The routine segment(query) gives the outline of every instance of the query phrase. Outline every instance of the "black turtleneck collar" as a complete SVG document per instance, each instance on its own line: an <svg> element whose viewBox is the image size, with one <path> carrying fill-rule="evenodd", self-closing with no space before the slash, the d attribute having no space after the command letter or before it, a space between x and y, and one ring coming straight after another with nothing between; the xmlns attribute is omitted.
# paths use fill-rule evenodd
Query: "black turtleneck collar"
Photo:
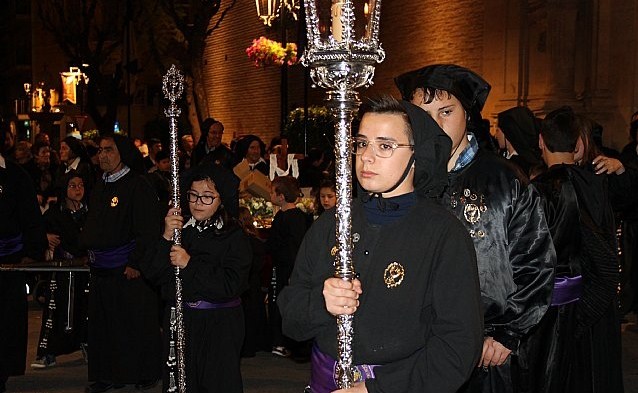
<svg viewBox="0 0 638 393"><path fill-rule="evenodd" d="M413 191L399 196L379 199L378 197L374 196L364 201L363 205L366 217L371 224L380 225L386 225L394 222L407 214L410 209L416 204L416 195Z"/></svg>

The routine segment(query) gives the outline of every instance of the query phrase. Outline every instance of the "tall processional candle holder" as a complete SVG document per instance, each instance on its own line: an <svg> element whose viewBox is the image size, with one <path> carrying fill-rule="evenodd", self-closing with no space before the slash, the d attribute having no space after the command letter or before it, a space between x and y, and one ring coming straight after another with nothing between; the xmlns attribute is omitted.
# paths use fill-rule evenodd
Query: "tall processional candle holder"
<svg viewBox="0 0 638 393"><path fill-rule="evenodd" d="M171 308L170 321L170 331L169 352L167 363L169 370L169 384L167 392L171 393L175 392L186 393L185 359L185 334L183 321L182 294L182 284L179 267L175 267L174 271L175 277L175 305ZM178 131L177 120L181 112L176 103L183 93L184 85L184 76L173 64L163 78L163 92L165 97L170 103L164 114L169 118L170 134L170 168L172 192L171 197L172 208L180 209L180 194L178 156ZM181 246L181 229L175 229L173 235L173 243Z"/></svg>
<svg viewBox="0 0 638 393"><path fill-rule="evenodd" d="M376 64L384 61L385 55L378 38L381 0L305 0L305 6L308 44L302 59L302 64L309 68L314 87L319 86L327 89L327 106L335 120L336 190L337 194L336 215L336 237L338 247L335 264L335 277L350 281L356 277L352 259L351 212L352 184L351 123L360 104L357 88L371 86ZM352 387L354 381L352 367L353 315L337 315L338 338L337 383L341 389Z"/></svg>

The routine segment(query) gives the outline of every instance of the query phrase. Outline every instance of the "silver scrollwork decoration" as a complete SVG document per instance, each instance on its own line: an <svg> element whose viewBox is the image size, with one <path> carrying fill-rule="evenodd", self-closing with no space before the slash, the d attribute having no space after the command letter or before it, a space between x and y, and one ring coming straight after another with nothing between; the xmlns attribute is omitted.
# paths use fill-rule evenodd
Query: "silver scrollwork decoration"
<svg viewBox="0 0 638 393"><path fill-rule="evenodd" d="M357 88L371 86L376 64L385 59L385 52L378 41L381 0L368 0L366 16L365 32L357 39L356 23L354 0L343 0L333 1L333 7L340 7L338 20L320 21L316 0L305 1L308 46L302 58L302 64L310 69L310 75L315 86L327 89L327 105L336 121L335 132L336 184L337 197L336 212L336 233L338 248L335 265L335 276L347 280L354 280L355 272L352 257L351 219L352 177L351 169L352 159L350 142L351 138L351 123L360 104ZM338 345L337 380L339 388L351 388L354 382L352 366L353 315L341 315L337 317ZM322 21L324 32L329 21L333 28L337 25L340 36L335 38L332 34L322 38L320 26Z"/></svg>
<svg viewBox="0 0 638 393"><path fill-rule="evenodd" d="M170 331L171 333L169 355L167 362L169 369L169 383L168 392L186 393L185 356L185 334L183 321L182 294L182 282L180 276L180 269L175 266L175 306L171 311ZM182 112L176 103L182 95L184 88L184 76L173 64L163 78L163 91L165 98L169 100L169 107L165 111L165 115L169 118L170 132L170 166L172 193L172 205L175 209L180 207L179 165L178 160L178 131L177 120ZM176 246L181 244L181 232L178 228L174 230L173 237L173 242ZM177 371L177 387L175 383L175 367Z"/></svg>

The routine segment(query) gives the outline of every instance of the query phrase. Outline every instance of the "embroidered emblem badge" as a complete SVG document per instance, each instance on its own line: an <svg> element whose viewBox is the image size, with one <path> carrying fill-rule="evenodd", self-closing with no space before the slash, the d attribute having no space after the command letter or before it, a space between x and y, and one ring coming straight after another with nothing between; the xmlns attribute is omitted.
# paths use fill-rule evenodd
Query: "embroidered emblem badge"
<svg viewBox="0 0 638 393"><path fill-rule="evenodd" d="M465 204L464 213L465 220L472 224L475 224L480 220L481 212L478 206L472 203Z"/></svg>
<svg viewBox="0 0 638 393"><path fill-rule="evenodd" d="M116 196L111 199L111 201L110 206L112 207L116 207L118 205L119 201L118 197Z"/></svg>
<svg viewBox="0 0 638 393"><path fill-rule="evenodd" d="M359 233L354 233L353 236L353 242L356 243L360 240L360 236Z"/></svg>
<svg viewBox="0 0 638 393"><path fill-rule="evenodd" d="M0 185L0 195L2 195L3 191L3 187L4 186Z"/></svg>
<svg viewBox="0 0 638 393"><path fill-rule="evenodd" d="M391 262L386 268L384 272L384 281L388 289L389 288L394 288L400 285L404 279L405 271L404 267L400 263L396 262Z"/></svg>

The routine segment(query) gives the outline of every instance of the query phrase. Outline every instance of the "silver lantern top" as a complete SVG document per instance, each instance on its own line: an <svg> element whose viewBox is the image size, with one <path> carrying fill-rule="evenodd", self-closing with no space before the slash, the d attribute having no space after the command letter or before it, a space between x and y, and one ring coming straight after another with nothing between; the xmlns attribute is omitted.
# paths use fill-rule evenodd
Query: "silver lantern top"
<svg viewBox="0 0 638 393"><path fill-rule="evenodd" d="M312 68L311 75L314 83L322 87L330 89L339 88L327 79L325 73L318 70L339 63L356 64L360 67L369 68L355 80L349 79L349 88L356 88L371 85L374 72L374 64L382 62L385 57L385 52L382 48L378 38L379 34L381 0L306 0L305 5L308 45L302 58L303 65Z"/></svg>

